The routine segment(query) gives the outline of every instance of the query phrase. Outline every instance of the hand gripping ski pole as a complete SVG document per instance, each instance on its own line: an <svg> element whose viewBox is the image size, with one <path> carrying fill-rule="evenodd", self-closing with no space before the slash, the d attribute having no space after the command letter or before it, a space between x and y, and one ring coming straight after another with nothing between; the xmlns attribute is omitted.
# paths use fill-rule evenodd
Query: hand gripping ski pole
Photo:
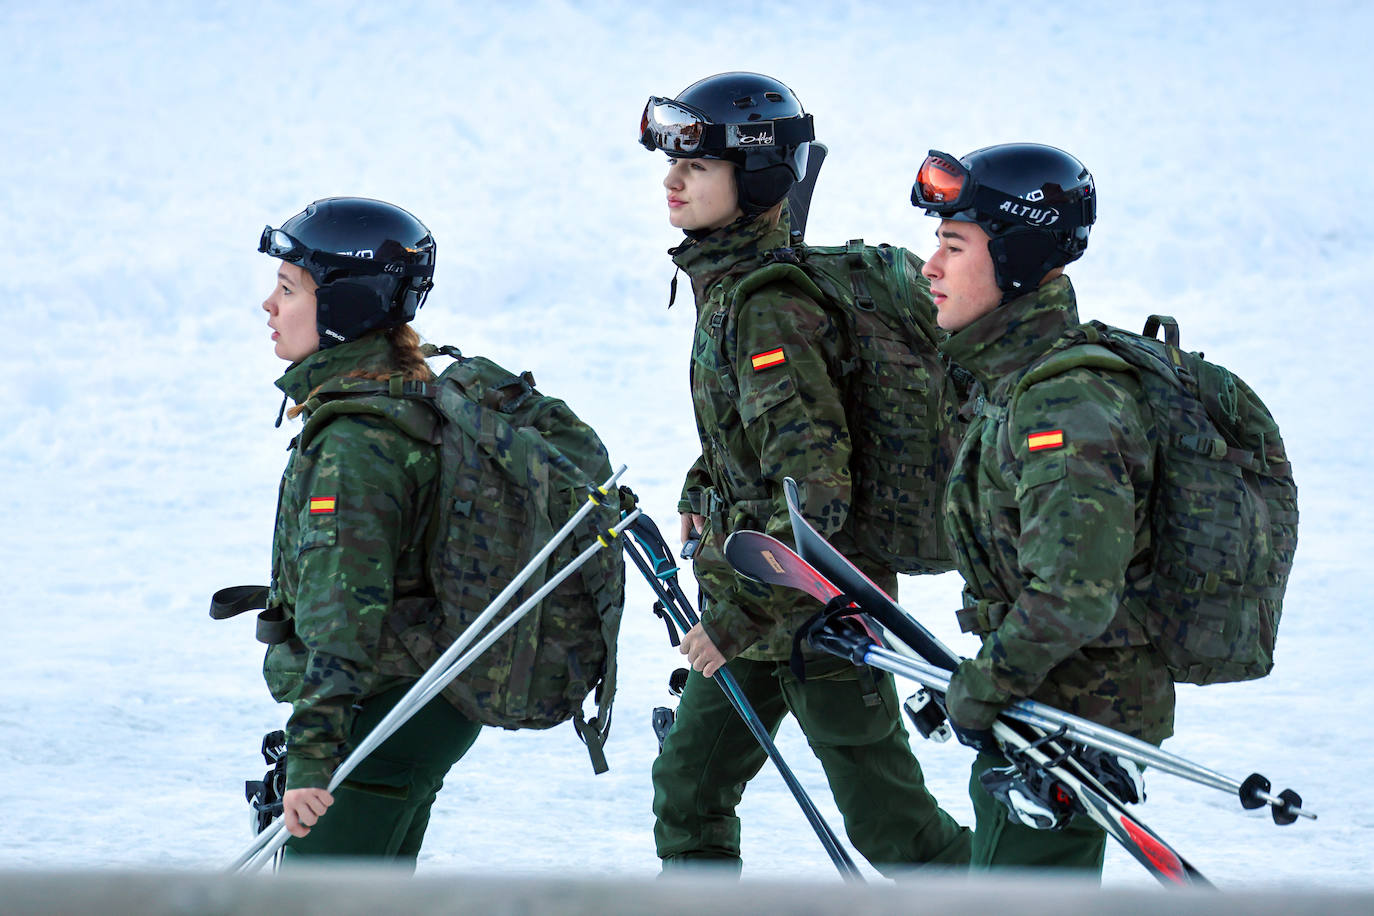
<svg viewBox="0 0 1374 916"><path fill-rule="evenodd" d="M729 669L722 666L712 677L775 766L842 877L847 881L864 882L860 871L776 747L770 735ZM677 581L678 568L659 529L649 517L641 515L627 530L630 537L623 541L624 549L654 591L660 606L683 634L701 621Z"/></svg>
<svg viewBox="0 0 1374 916"><path fill-rule="evenodd" d="M1086 814L1163 883L1204 885L1208 883L1201 873L1126 809L1125 804L1073 755L1079 750L1071 745L1063 747L1050 743L1061 736L1032 730L1024 732L999 720L993 730L1013 760L1038 769L1041 777L1058 784L1061 804ZM876 639L862 616L864 608L782 542L758 532L736 531L726 543L726 557L740 574L768 583L802 589L828 606L822 617L805 626L800 638L809 638L814 646L858 664L868 664ZM828 618L838 618L841 626L824 626ZM925 634L934 645L939 645L929 633Z"/></svg>
<svg viewBox="0 0 1374 916"><path fill-rule="evenodd" d="M595 489L580 508L551 538L489 605L420 678L334 772L326 790L332 793L363 760L417 711L437 695L484 651L599 550L611 543L603 536L568 563L472 648L468 648L482 631L596 505L600 504L597 497L606 495L626 470L623 464L605 483ZM264 865L287 840L289 835L282 820L257 835L247 849L230 864L228 871L254 871ZM637 509L606 533L613 540L639 516Z"/></svg>
<svg viewBox="0 0 1374 916"><path fill-rule="evenodd" d="M798 510L797 485L790 478L783 481L799 555L823 575L857 597L858 603L882 626L887 628L918 657L952 671L961 660L940 642L814 530ZM1269 780L1256 772L1242 781L1234 780L1110 729L1084 720L1079 720L1080 739L1086 743L1093 734L1100 741L1121 741L1121 754L1137 759L1134 754L1152 754L1150 764L1180 777L1236 795L1245 809L1254 809L1266 804L1271 805L1274 822L1279 825L1291 824L1299 817L1315 821L1316 815L1303 810L1301 797L1290 788L1272 795Z"/></svg>

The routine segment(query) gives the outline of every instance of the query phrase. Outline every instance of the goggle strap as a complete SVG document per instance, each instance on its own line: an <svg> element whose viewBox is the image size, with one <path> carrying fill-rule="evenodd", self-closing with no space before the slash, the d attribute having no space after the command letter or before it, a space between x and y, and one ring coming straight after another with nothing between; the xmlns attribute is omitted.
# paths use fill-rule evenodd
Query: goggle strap
<svg viewBox="0 0 1374 916"><path fill-rule="evenodd" d="M813 115L806 113L798 116L770 121L748 122L732 125L707 122L702 123L701 141L691 154L678 153L687 156L726 149L767 149L795 146L815 140ZM738 129L771 123L773 127L773 143L767 146L760 144L743 144L738 141ZM647 129L657 146L658 140L652 123ZM737 130L732 137L731 127Z"/></svg>
<svg viewBox="0 0 1374 916"><path fill-rule="evenodd" d="M403 277L432 277L434 270L434 264L409 264L399 261L389 261L356 257L315 250L306 253L303 259L324 268L343 268L355 273L388 274Z"/></svg>

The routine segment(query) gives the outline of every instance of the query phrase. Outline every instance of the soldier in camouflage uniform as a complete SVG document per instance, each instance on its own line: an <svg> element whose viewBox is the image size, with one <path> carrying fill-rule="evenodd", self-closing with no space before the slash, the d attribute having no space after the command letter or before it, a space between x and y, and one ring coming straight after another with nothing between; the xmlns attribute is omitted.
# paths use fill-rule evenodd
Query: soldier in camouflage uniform
<svg viewBox="0 0 1374 916"><path fill-rule="evenodd" d="M735 812L746 783L761 769L766 756L710 677L727 664L766 726L775 731L788 711L796 717L823 766L853 845L880 870L925 863L963 865L969 858L969 831L952 820L929 794L909 744L891 676L808 651L807 680L802 684L788 669L794 630L817 610L813 600L798 592L761 585L738 577L722 555L726 536L742 527L791 538L781 482L789 474L800 483L806 515L842 549L853 545L847 516L852 494L849 433L837 382L840 332L821 305L787 284L763 285L731 311L725 305L732 284L762 264L761 253L789 244L789 220L783 197L804 171L811 121L786 85L758 74L727 73L695 83L674 100L650 99L642 127L644 145L670 154L666 186L671 221L688 239L672 251L674 262L691 277L698 318L689 371L702 454L689 472L680 505L683 539L701 537L693 568L703 595L702 623L686 634L681 647L693 666L672 726L653 768L656 847L666 869L685 864L717 863L739 871L741 826ZM743 135L762 119L769 134L747 154L712 134L726 124ZM871 567L867 572L888 589L895 589L895 574Z"/></svg>
<svg viewBox="0 0 1374 916"><path fill-rule="evenodd" d="M1101 871L1106 834L1082 815L1060 832L1038 831L1015 822L978 780L985 769L1006 765L988 731L1001 708L1027 696L1157 744L1172 733L1174 698L1172 675L1126 607L1149 547L1149 498L1154 468L1155 436L1138 381L1122 364L1083 366L1052 374L1035 373L1036 362L1079 320L1073 290L1061 268L1084 251L1096 208L1092 177L1079 161L1059 150L1031 143L987 147L960 159L932 151L917 177L912 203L941 218L938 249L925 266L942 327L952 332L944 351L980 382L971 406L973 420L957 458L947 493L947 520L956 560L966 584L960 624L984 640L977 656L960 664L947 691L948 714L965 742L981 749L969 784L977 819L973 848L974 867L1036 865Z"/></svg>
<svg viewBox="0 0 1374 916"><path fill-rule="evenodd" d="M302 443L297 436L282 480L273 545L273 576L267 605L285 622L267 654L263 671L273 698L293 705L287 728L285 824L291 834L284 862L320 855L376 856L414 864L442 778L474 742L480 727L437 696L367 758L331 796L325 786L346 753L380 721L421 674L399 644L390 620L399 601L427 594L424 539L439 470L436 448L405 435L393 423L368 415L337 416ZM259 249L281 259L275 288L264 303L278 356L292 364L277 384L296 405L290 415L310 418L312 393L325 383L347 375L387 379L395 371L415 380L431 378L408 323L428 292L434 257L433 238L417 219L394 205L352 197L318 201L276 230L265 229Z"/></svg>

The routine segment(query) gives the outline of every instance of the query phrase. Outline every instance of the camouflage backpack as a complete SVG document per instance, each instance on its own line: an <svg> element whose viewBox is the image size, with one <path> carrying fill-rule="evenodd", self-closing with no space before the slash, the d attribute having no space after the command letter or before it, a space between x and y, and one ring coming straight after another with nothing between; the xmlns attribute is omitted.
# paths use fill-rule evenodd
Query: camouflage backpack
<svg viewBox="0 0 1374 916"><path fill-rule="evenodd" d="M1297 490L1276 421L1248 385L1223 367L1180 349L1178 324L1172 317L1150 316L1141 336L1094 321L1075 327L1024 375L1012 397L1036 381L1081 365L1134 373L1141 381L1157 433L1155 475L1150 511L1152 548L1149 569L1133 570L1126 601L1179 682L1202 684L1246 680L1264 676L1270 671L1284 593L1297 546ZM1162 326L1166 339L1155 339Z"/></svg>
<svg viewBox="0 0 1374 916"><path fill-rule="evenodd" d="M395 399L417 399L432 406L442 420L437 427L441 474L429 535L428 572L438 602L398 602L388 622L414 661L427 670L588 498L588 492L612 475L603 442L563 401L537 392L530 372L516 375L481 357L464 357L456 348L425 346L425 356L448 355L456 360L432 383L347 378L328 383L312 396L319 402L301 436L337 412L375 414L396 421ZM609 730L616 675L615 650L623 605L624 567L620 550L600 549L447 686L442 695L469 719L510 729L547 729L571 718L599 773L607 769L602 746ZM615 491L597 498L597 506L507 604L498 622L619 520L619 496ZM596 716L585 720L582 707L586 695L595 692Z"/></svg>
<svg viewBox="0 0 1374 916"><path fill-rule="evenodd" d="M840 379L852 441L851 473L854 479L854 534L860 550L886 568L905 573L941 572L954 568L940 509L951 464L966 425L958 416L959 396L956 374L936 346L941 336L920 259L906 249L885 245L869 246L855 239L844 246L808 246L801 244L766 252L764 266L742 277L731 289L724 307L732 315L741 299L764 284L787 283L797 287L832 313L846 340Z"/></svg>

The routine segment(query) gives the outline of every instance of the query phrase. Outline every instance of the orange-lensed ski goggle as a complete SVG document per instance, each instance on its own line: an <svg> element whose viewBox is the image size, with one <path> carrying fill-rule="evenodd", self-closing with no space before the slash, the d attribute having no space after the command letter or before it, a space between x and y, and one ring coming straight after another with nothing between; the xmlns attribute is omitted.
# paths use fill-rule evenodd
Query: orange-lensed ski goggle
<svg viewBox="0 0 1374 916"><path fill-rule="evenodd" d="M968 208L972 203L974 183L968 170L957 157L935 150L930 150L919 170L911 191L911 201L914 206L941 214L951 214Z"/></svg>

